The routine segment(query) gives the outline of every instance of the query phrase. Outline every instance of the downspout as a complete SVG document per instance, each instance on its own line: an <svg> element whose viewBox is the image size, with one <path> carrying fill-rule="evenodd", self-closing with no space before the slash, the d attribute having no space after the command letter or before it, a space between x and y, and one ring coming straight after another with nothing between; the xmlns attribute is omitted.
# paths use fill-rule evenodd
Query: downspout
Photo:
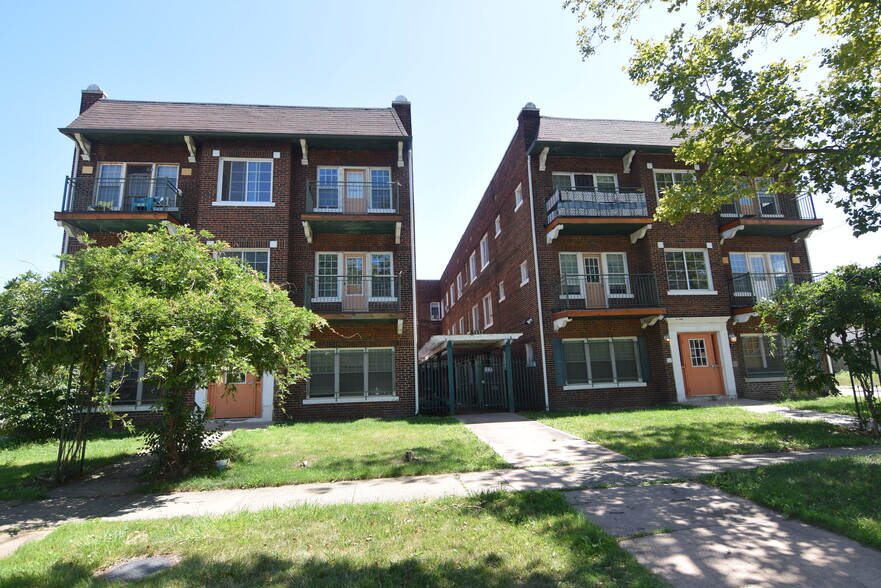
<svg viewBox="0 0 881 588"><path fill-rule="evenodd" d="M533 183L531 169L531 155L527 155L527 165L531 221L531 229L533 245L536 291L537 297L539 329L542 360L543 379L545 403L545 410L549 412L549 395L547 371L547 362L545 348L545 339L540 282L540 277L537 246L536 226L534 206L533 187Z"/></svg>
<svg viewBox="0 0 881 588"><path fill-rule="evenodd" d="M413 324L413 352L414 370L413 377L415 397L415 409L414 414L419 415L418 345L417 297L416 290L416 269L415 246L415 204L413 179L413 148L412 143L409 151L408 166L410 178L409 187L410 209L411 268L412 278L412 311L411 316Z"/></svg>

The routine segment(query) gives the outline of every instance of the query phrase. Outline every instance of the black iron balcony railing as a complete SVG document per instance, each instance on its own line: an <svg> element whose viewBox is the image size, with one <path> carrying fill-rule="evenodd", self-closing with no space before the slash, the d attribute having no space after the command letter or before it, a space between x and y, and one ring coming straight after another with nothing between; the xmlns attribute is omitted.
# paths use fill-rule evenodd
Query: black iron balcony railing
<svg viewBox="0 0 881 588"><path fill-rule="evenodd" d="M766 273L753 273L736 273L730 278L729 283L732 307L747 307L752 306L758 301L768 299L781 287L791 283L797 284L815 281L823 274L811 273L796 273L788 272Z"/></svg>
<svg viewBox="0 0 881 588"><path fill-rule="evenodd" d="M566 274L552 286L555 313L562 310L607 310L649 308L659 307L659 294L655 274L606 274L582 275Z"/></svg>
<svg viewBox="0 0 881 588"><path fill-rule="evenodd" d="M740 199L734 202L723 205L719 210L723 223L732 218L750 218L796 220L813 220L817 218L811 195L794 196L763 193L759 193L756 197Z"/></svg>
<svg viewBox="0 0 881 588"><path fill-rule="evenodd" d="M581 187L577 188L557 188L546 202L548 224L558 217L648 217L646 198L642 188L638 187L629 188L625 187Z"/></svg>
<svg viewBox="0 0 881 588"><path fill-rule="evenodd" d="M342 275L305 275L305 307L319 313L326 312L363 313L383 313L400 311L401 307L400 289L401 285L401 273L393 276L362 275L358 274Z"/></svg>
<svg viewBox="0 0 881 588"><path fill-rule="evenodd" d="M73 178L67 177L62 210L66 212L98 212L121 211L129 212L146 211L168 211L176 214L181 208L183 191L179 180L164 178L131 177L127 178L101 178L87 177Z"/></svg>
<svg viewBox="0 0 881 588"><path fill-rule="evenodd" d="M306 213L372 214L393 214L399 212L399 194L400 184L393 182L340 182L307 180L306 188L307 192Z"/></svg>

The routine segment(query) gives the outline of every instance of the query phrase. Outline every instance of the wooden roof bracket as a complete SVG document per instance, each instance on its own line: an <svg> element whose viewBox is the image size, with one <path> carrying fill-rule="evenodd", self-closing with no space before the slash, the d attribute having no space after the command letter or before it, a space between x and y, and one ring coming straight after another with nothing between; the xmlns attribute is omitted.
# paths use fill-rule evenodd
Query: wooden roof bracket
<svg viewBox="0 0 881 588"><path fill-rule="evenodd" d="M395 243L396 245L400 245L401 237L402 225L402 221L397 221L395 224Z"/></svg>
<svg viewBox="0 0 881 588"><path fill-rule="evenodd" d="M636 153L636 150L630 150L623 158L623 173L628 174L630 173L632 160Z"/></svg>
<svg viewBox="0 0 881 588"><path fill-rule="evenodd" d="M301 148L302 154L301 163L304 167L308 165L308 148L306 139L301 138L299 141Z"/></svg>
<svg viewBox="0 0 881 588"><path fill-rule="evenodd" d="M539 156L539 171L545 171L546 167L546 162L549 151L549 147L544 147L541 152Z"/></svg>
<svg viewBox="0 0 881 588"><path fill-rule="evenodd" d="M553 328L554 332L558 332L559 330L563 328L570 323L573 319L569 317L559 318L554 320L553 324Z"/></svg>
<svg viewBox="0 0 881 588"><path fill-rule="evenodd" d="M644 329L655 325L659 321L664 319L664 315L660 314L658 315L654 315L647 317L641 319L641 327Z"/></svg>
<svg viewBox="0 0 881 588"><path fill-rule="evenodd" d="M801 231L797 233L793 234L791 238L794 243L801 239L806 239L814 232L820 229L820 226L815 226L808 229Z"/></svg>
<svg viewBox="0 0 881 588"><path fill-rule="evenodd" d="M91 161L91 143L84 137L79 133L74 133L74 139L78 146L80 150L80 156L83 161Z"/></svg>
<svg viewBox="0 0 881 588"><path fill-rule="evenodd" d="M647 224L630 234L630 240L632 244L634 244L645 236L648 230L652 228L653 224Z"/></svg>
<svg viewBox="0 0 881 588"><path fill-rule="evenodd" d="M736 233L744 229L745 225L741 224L733 227L730 229L726 230L721 233L720 244L721 246L727 240L733 239Z"/></svg>
<svg viewBox="0 0 881 588"><path fill-rule="evenodd" d="M189 152L188 162L192 163L196 163L196 154L197 152L196 143L192 136L186 135L183 137Z"/></svg>
<svg viewBox="0 0 881 588"><path fill-rule="evenodd" d="M397 167L401 168L404 167L403 150L403 145L404 145L403 141L397 141L397 150L398 156L397 163Z"/></svg>
<svg viewBox="0 0 881 588"><path fill-rule="evenodd" d="M305 237L308 243L312 245L313 239L313 235L311 227L308 221L302 221L304 232Z"/></svg>
<svg viewBox="0 0 881 588"><path fill-rule="evenodd" d="M550 232L547 233L546 237L546 241L549 246L558 236L559 236L560 232L564 229L565 225L561 223L559 223L553 227Z"/></svg>

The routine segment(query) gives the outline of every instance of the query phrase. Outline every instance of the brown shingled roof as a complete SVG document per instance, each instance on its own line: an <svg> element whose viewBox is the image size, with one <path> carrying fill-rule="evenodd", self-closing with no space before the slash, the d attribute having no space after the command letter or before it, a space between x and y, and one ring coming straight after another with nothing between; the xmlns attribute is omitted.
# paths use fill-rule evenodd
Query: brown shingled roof
<svg viewBox="0 0 881 588"><path fill-rule="evenodd" d="M555 118L541 116L537 142L583 143L675 147L681 143L681 139L674 139L670 128L660 122L642 121Z"/></svg>
<svg viewBox="0 0 881 588"><path fill-rule="evenodd" d="M348 108L241 105L222 104L146 102L102 99L85 111L62 131L109 130L204 133L215 133L336 136L406 137L407 133L393 108Z"/></svg>

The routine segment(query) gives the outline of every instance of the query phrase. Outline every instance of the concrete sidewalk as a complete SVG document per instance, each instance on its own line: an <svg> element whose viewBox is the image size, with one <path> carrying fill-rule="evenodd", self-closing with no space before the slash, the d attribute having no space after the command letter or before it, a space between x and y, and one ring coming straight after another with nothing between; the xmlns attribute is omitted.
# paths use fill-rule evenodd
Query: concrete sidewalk
<svg viewBox="0 0 881 588"><path fill-rule="evenodd" d="M488 414L461 415L457 417L470 431L487 444L507 462L516 467L528 467L537 465L590 463L630 459L625 456L597 444L514 413L492 413Z"/></svg>

